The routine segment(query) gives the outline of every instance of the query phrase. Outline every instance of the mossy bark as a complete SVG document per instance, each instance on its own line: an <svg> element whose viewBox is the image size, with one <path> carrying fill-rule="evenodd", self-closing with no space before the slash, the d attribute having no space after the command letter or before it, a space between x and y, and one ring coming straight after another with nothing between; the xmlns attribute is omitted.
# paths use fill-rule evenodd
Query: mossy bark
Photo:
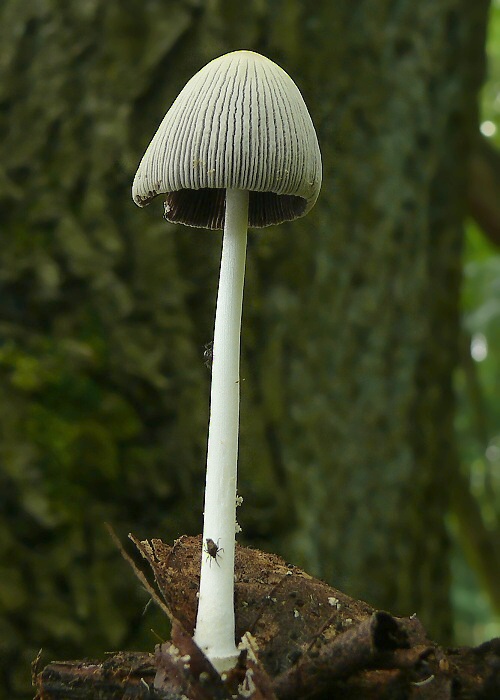
<svg viewBox="0 0 500 700"><path fill-rule="evenodd" d="M449 482L456 468L451 377L457 354L457 311L466 162L482 71L487 1L452 0L331 2L274 1L245 3L187 0L65 3L4 0L0 12L0 128L6 136L0 144L1 276L0 426L3 448L1 551L12 572L3 578L5 660L2 685L12 694L25 688L27 663L41 645L53 656L75 656L123 646L141 599L124 577L100 524L107 518L120 530L171 539L182 532L200 532L210 379L202 352L212 333L220 242L218 234L168 225L161 219L161 203L139 211L130 200L130 183L140 156L164 113L186 80L213 56L237 48L256 49L282 65L299 84L317 127L324 158L324 189L315 210L300 222L250 234L244 318L239 492L246 498L240 516L244 539L277 551L351 594L398 614L417 612L434 638L445 639L450 630L446 518Z"/></svg>

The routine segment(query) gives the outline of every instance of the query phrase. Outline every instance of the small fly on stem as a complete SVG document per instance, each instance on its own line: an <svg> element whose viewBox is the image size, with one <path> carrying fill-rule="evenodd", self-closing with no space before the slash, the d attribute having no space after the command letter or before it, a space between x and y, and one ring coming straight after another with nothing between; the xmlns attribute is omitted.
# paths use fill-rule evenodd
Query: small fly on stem
<svg viewBox="0 0 500 700"><path fill-rule="evenodd" d="M204 345L204 354L203 352L204 362L205 366L209 369L211 369L212 365L213 353L213 341L210 341Z"/></svg>
<svg viewBox="0 0 500 700"><path fill-rule="evenodd" d="M213 559L219 567L220 566L217 560L219 553L225 550L219 546L220 538L218 540L216 544L213 539L207 537L206 541L206 545L204 549L205 552L210 559L209 564L210 562L210 567Z"/></svg>

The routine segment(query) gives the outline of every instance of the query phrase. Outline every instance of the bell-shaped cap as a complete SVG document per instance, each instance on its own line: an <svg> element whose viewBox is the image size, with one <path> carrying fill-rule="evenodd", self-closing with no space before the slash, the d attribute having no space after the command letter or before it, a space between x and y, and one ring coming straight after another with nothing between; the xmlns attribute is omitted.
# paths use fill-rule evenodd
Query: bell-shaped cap
<svg viewBox="0 0 500 700"><path fill-rule="evenodd" d="M133 201L140 206L146 206L157 194L166 193L165 218L172 222L213 229L223 229L226 188L249 190L249 227L262 227L295 219L305 214L312 208L320 192L322 174L320 150L312 121L298 88L286 72L269 59L251 51L236 51L213 60L198 72L185 86L165 116L143 157L136 174L132 190Z"/></svg>

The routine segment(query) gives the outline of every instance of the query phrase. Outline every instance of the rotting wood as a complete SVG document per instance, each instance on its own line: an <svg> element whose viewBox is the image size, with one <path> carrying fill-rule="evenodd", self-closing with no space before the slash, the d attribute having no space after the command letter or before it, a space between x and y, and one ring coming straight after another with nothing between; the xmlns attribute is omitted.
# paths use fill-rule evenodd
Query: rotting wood
<svg viewBox="0 0 500 700"><path fill-rule="evenodd" d="M445 649L430 641L417 617L397 618L386 612L374 610L364 602L352 599L272 554L237 546L236 564L235 603L238 639L244 635L244 647L238 664L223 682L192 639L196 611L202 537L181 537L171 548L160 540L142 541L132 538L142 555L150 564L160 596L173 624L171 641L157 646L155 654L120 652L110 656L103 662L78 661L54 662L34 674L38 700L72 699L83 698L105 700L155 698L165 700L250 698L254 700L314 700L329 697L396 700L483 700L500 697L500 638L476 648Z"/></svg>

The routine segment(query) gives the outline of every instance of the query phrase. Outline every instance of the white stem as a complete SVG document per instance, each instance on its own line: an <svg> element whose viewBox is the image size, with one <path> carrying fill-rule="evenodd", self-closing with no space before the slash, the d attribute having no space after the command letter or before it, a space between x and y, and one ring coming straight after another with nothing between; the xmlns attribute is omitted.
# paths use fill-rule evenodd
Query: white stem
<svg viewBox="0 0 500 700"><path fill-rule="evenodd" d="M239 419L239 375L241 319L248 221L248 191L227 189L226 194L226 208L213 344L211 397L206 479L202 560L198 611L194 639L219 672L233 668L238 655L235 642L234 601L234 568L237 464ZM206 552L206 539L211 539L221 550L214 557Z"/></svg>

